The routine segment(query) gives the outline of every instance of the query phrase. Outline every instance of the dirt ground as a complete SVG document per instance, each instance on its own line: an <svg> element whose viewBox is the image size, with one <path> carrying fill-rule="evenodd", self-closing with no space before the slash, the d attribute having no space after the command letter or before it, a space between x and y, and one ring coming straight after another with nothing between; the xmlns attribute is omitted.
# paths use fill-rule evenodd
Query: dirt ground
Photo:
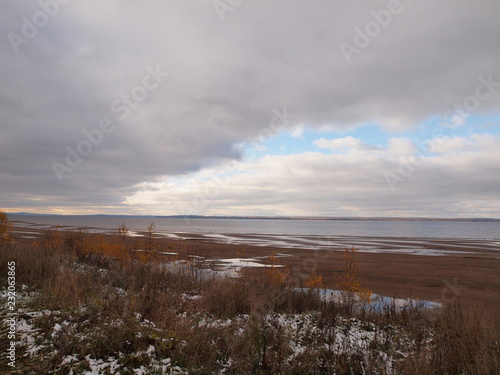
<svg viewBox="0 0 500 375"><path fill-rule="evenodd" d="M406 298L415 298L447 303L457 299L465 305L482 309L492 308L500 311L500 259L488 252L471 255L465 252L460 254L437 256L372 253L358 253L357 257L360 276L364 285L376 293L387 296ZM293 256L278 256L275 262L289 267L297 272L308 275L313 271L324 276L325 285L334 289L334 274L341 271L344 260L343 251L307 250L273 247L247 246L215 243L205 241L187 240L191 253L210 258L265 257L274 254L289 254Z"/></svg>

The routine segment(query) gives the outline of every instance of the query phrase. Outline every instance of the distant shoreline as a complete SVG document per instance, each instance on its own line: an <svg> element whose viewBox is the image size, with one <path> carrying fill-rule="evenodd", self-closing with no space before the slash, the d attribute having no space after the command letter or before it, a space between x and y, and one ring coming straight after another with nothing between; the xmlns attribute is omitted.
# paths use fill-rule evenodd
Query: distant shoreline
<svg viewBox="0 0 500 375"><path fill-rule="evenodd" d="M401 217L395 218L373 217L301 217L289 216L291 217L283 216L208 216L186 215L173 215L171 216L153 216L156 218L179 218L202 219L230 219L253 220L318 220L341 221L456 221L479 222L500 222L500 219L488 218L428 218L424 217L420 218L411 218Z"/></svg>
<svg viewBox="0 0 500 375"><path fill-rule="evenodd" d="M102 214L80 215L47 214L27 213L23 212L19 213L15 212L6 214L16 216L45 216L72 217L76 216L89 217L143 217L169 219L167 218L186 219L220 219L243 220L315 220L338 221L442 221L465 222L500 222L500 219L492 218L440 218L418 217L332 217L310 216L245 216L223 215L124 215Z"/></svg>

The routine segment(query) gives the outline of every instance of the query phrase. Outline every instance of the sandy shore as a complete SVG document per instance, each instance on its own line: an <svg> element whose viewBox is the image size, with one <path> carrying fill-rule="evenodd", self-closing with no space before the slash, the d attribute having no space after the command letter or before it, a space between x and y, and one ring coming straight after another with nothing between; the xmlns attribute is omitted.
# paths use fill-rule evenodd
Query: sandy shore
<svg viewBox="0 0 500 375"><path fill-rule="evenodd" d="M223 259L248 258L265 264L272 252L277 254L275 262L293 269L296 274L308 275L313 271L323 275L327 286L334 288L334 273L340 272L343 260L343 248L354 246L358 250L359 272L364 285L376 293L383 295L404 298L416 298L445 303L455 300L461 301L464 305L472 308L500 310L500 243L495 240L466 240L446 239L338 237L320 238L307 236L287 238L282 236L229 234L225 235L211 235L180 233L157 234L158 245L167 251L181 241L189 254L205 259L212 264L224 265ZM40 237L47 228L16 221L11 235L16 241L29 243ZM251 272L261 272L265 268L252 267ZM107 232L97 229L89 229L90 233ZM132 235L139 236L145 233L137 232Z"/></svg>

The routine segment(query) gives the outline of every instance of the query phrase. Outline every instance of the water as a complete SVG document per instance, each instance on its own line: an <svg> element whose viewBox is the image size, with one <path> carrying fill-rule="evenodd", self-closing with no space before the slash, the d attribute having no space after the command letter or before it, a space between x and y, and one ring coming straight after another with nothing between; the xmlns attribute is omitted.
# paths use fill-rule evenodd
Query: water
<svg viewBox="0 0 500 375"><path fill-rule="evenodd" d="M362 237L394 237L417 238L470 239L500 240L500 222L431 221L391 221L369 220L296 220L261 219L233 219L193 218L195 219L116 216L47 216L9 215L9 219L48 225L74 226L105 229L116 229L119 224L123 222L133 231L144 231L150 223L154 223L158 232L171 233L226 234L296 236L318 236L322 237L337 236Z"/></svg>
<svg viewBox="0 0 500 375"><path fill-rule="evenodd" d="M444 306L440 303L431 301L414 299L408 298L406 299L389 297L374 293L372 293L369 300L369 304L365 304L364 307L369 311L375 311L382 312L393 307L395 310L400 311L406 309L414 309L418 308L425 309L432 309ZM318 289L296 288L297 291L308 293L312 290L318 293L320 298L325 301L333 301L338 303L342 303L342 291L331 289Z"/></svg>

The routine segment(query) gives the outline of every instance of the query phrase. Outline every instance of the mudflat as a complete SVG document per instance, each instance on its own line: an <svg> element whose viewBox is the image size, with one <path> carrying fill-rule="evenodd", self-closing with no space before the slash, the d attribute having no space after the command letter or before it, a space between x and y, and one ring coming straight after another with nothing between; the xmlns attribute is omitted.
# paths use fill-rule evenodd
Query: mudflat
<svg viewBox="0 0 500 375"><path fill-rule="evenodd" d="M499 242L494 240L464 240L456 239L335 237L319 245L308 243L307 238L273 241L267 236L250 235L210 236L199 234L182 233L166 235L154 235L159 251L164 253L167 262L172 255L181 251L200 260L199 264L214 268L224 267L228 259L248 258L264 264L273 264L286 267L303 281L313 272L324 277L325 286L335 288L335 273L341 272L344 259L344 249L353 247L357 249L357 256L359 275L363 284L375 293L392 297L422 299L445 303L460 301L464 307L482 310L500 311L500 255ZM47 229L16 222L11 235L15 241L29 243L42 236ZM137 231L129 240L139 242L147 233ZM264 267L241 268L247 272L264 272ZM113 232L101 231L112 236Z"/></svg>
<svg viewBox="0 0 500 375"><path fill-rule="evenodd" d="M428 239L422 239L421 254L416 251L404 255L404 250L391 252L390 248L383 251L364 252L361 248L357 253L359 275L363 284L375 293L393 297L422 299L445 303L458 300L465 306L482 309L492 308L496 310L500 310L500 252L466 244L458 240L448 240L441 246L434 246L432 251L426 252L425 247L428 243ZM355 239L347 240L343 249L337 246L330 249L322 248L317 250L274 246L260 246L215 242L204 239L190 239L186 240L191 253L211 259L246 258L263 259L263 263L269 263L269 256L275 253L274 263L287 266L297 274L302 274L304 279L313 272L323 276L326 286L335 289L335 273L341 272L344 261L344 248L348 247L358 248ZM390 239L391 244L407 240L399 238L395 241ZM418 242L418 238L407 239L413 242ZM258 272L257 268L252 268L252 272Z"/></svg>

